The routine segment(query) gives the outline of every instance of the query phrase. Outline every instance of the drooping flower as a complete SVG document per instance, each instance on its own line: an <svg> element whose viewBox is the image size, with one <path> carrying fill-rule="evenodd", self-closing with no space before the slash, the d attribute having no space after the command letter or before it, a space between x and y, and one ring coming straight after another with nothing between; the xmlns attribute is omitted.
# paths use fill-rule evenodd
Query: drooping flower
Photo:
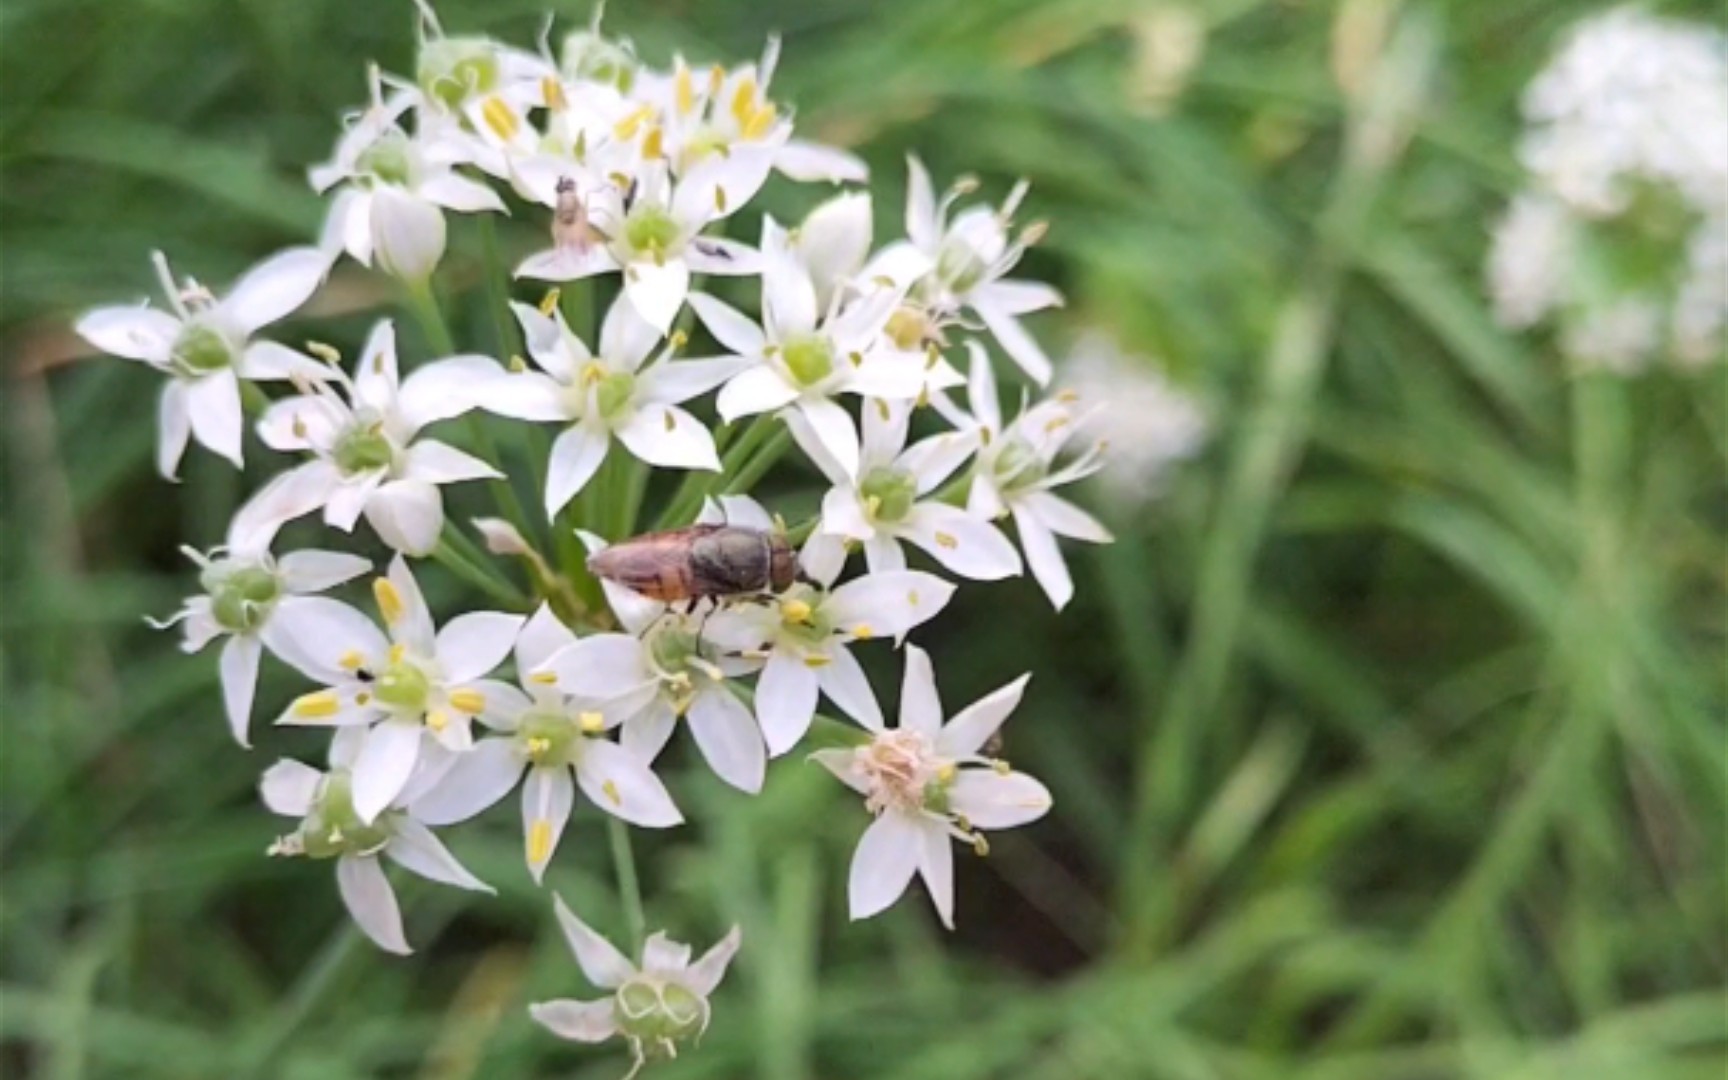
<svg viewBox="0 0 1728 1080"><path fill-rule="evenodd" d="M915 544L952 572L972 580L998 580L1021 573L1021 562L1012 545L988 518L930 497L979 447L978 437L964 430L939 433L906 447L912 409L908 403L877 400L864 402L862 444L853 444L857 470L849 472L802 416L788 413L786 421L796 441L833 486L823 498L820 532L836 541L861 541L872 573L903 569L906 563L901 541Z"/></svg>
<svg viewBox="0 0 1728 1080"><path fill-rule="evenodd" d="M330 747L330 769L322 772L301 762L283 758L264 772L259 789L265 805L276 814L301 819L297 827L271 844L268 854L336 860L336 877L343 902L362 931L381 948L404 956L412 951L406 942L399 907L379 859L380 855L429 880L475 891L496 892L462 866L427 826L399 803L372 818L363 818L355 807L353 770L362 751L363 731L355 727L338 731Z"/></svg>
<svg viewBox="0 0 1728 1080"><path fill-rule="evenodd" d="M1038 781L982 754L982 748L1018 704L1029 675L1024 675L944 721L933 671L926 653L908 645L898 728L874 727L870 742L856 748L819 750L811 756L860 795L875 819L858 843L849 873L849 903L852 919L868 918L894 903L916 874L922 876L944 926L953 927L953 867L950 837L972 846L980 855L988 852L982 831L1016 827L1040 818L1051 806L1050 794Z"/></svg>
<svg viewBox="0 0 1728 1080"><path fill-rule="evenodd" d="M173 480L189 437L241 467L243 425L240 380L319 379L325 369L313 358L273 342L252 340L252 334L298 309L323 282L330 262L317 248L303 247L282 251L251 269L220 299L189 277L183 286L175 283L165 257L159 251L152 256L170 311L164 312L146 305L99 308L81 315L74 329L88 342L104 352L145 363L170 377L160 398L157 464L162 475Z"/></svg>
<svg viewBox="0 0 1728 1080"><path fill-rule="evenodd" d="M383 541L398 551L414 555L428 554L436 544L445 519L439 485L467 480L502 477L492 466L443 442L417 437L424 425L461 415L474 407L473 385L498 369L494 362L481 356L457 356L423 366L402 380L399 376L393 323L384 319L372 330L351 381L334 368L325 371L344 386L346 402L327 383L270 405L257 425L261 439L274 450L311 452L314 457L287 474L270 489L270 499L255 511L283 522L321 507L325 523L349 532L363 512Z"/></svg>
<svg viewBox="0 0 1728 1080"><path fill-rule="evenodd" d="M544 605L523 626L515 644L515 666L522 680L522 690L495 682L484 683L485 708L479 717L482 724L503 734L478 741L471 751L458 756L434 787L410 806L416 818L435 827L465 821L501 800L527 772L521 799L526 861L536 882L540 881L571 814L578 788L600 809L636 825L660 829L681 823L683 818L648 764L603 736L622 719L603 705L563 695L540 671L551 657L578 640Z"/></svg>
<svg viewBox="0 0 1728 1080"><path fill-rule="evenodd" d="M721 465L710 432L680 404L713 388L737 370L739 363L731 358L673 360L674 345L668 344L652 363L648 358L662 342L659 333L638 315L633 306L621 298L614 302L603 324L596 356L570 330L559 312L548 316L528 305L512 304L539 372L507 372L499 368L473 387L474 399L487 411L523 420L568 423L553 444L547 471L545 500L548 516L554 516L587 484L602 463L614 436L635 456L653 466L718 471Z"/></svg>
<svg viewBox="0 0 1728 1080"><path fill-rule="evenodd" d="M628 1040L635 1061L628 1080L648 1061L676 1057L679 1044L698 1039L707 1029L711 1012L709 1001L741 943L741 930L735 926L704 955L692 963L690 947L657 932L644 941L640 963L634 963L580 919L555 895L555 910L564 937L586 978L595 986L611 992L609 997L595 1001L560 999L529 1005L531 1018L562 1038L593 1044L619 1035Z"/></svg>
<svg viewBox="0 0 1728 1080"><path fill-rule="evenodd" d="M324 688L297 698L277 721L278 725L364 727L365 736L351 765L354 811L368 824L401 796L423 755L440 756L430 745L459 754L472 748L471 722L488 708L489 698L510 688L484 679L508 654L524 619L495 611L461 614L437 631L417 583L401 555L372 589L389 636L354 607L322 597L303 600L299 617L272 642L272 651Z"/></svg>

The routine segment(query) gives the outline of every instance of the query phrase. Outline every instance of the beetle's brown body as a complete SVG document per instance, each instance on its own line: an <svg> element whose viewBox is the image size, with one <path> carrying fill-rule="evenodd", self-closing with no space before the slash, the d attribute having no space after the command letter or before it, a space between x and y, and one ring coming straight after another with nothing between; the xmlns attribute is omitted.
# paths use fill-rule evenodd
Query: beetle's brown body
<svg viewBox="0 0 1728 1080"><path fill-rule="evenodd" d="M591 572L650 598L667 602L694 601L783 591L797 579L797 558L783 534L725 525L698 525L687 528L644 535L620 542L591 556L587 564Z"/></svg>

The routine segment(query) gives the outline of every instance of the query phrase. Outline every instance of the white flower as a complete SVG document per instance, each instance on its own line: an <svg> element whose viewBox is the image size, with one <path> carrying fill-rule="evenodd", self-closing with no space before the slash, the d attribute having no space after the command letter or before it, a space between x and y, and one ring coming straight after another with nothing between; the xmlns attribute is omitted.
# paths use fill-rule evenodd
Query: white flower
<svg viewBox="0 0 1728 1080"><path fill-rule="evenodd" d="M465 869L421 820L397 805L368 820L355 809L353 770L361 751L361 730L347 729L337 733L330 747L330 768L326 773L297 761L282 759L265 771L259 788L264 802L274 813L302 819L298 827L271 845L270 854L336 860L336 875L341 898L357 924L379 947L397 954L410 954L397 901L379 861L380 854L426 879L475 891L496 892Z"/></svg>
<svg viewBox="0 0 1728 1080"><path fill-rule="evenodd" d="M1088 476L1103 468L1103 446L1097 443L1065 466L1056 469L1056 459L1084 419L1076 410L1077 397L1069 391L1027 409L1009 425L1003 425L991 364L982 347L972 342L971 378L968 395L972 416L957 418L973 426L982 443L972 468L967 510L986 521L1012 514L1030 570L1058 611L1073 595L1071 578L1055 538L1061 536L1099 544L1113 541L1110 532L1086 511L1054 493L1055 489Z"/></svg>
<svg viewBox="0 0 1728 1080"><path fill-rule="evenodd" d="M602 464L614 436L637 458L658 467L719 471L720 463L710 432L680 404L713 388L737 370L739 363L731 359L672 360L673 345L666 346L657 360L648 364L649 355L661 344L661 335L638 315L633 306L621 298L612 305L602 327L597 357L569 329L558 312L548 317L529 305L513 304L530 353L541 371L512 373L496 368L473 388L474 398L488 411L523 420L568 423L553 445L547 470L545 501L550 518L578 494Z"/></svg>
<svg viewBox="0 0 1728 1080"><path fill-rule="evenodd" d="M341 185L329 209L319 246L331 256L342 249L362 264L374 265L405 281L423 281L441 260L447 235L442 209L460 212L504 211L503 203L490 188L453 170L464 159L459 143L446 139L421 139L409 136L396 120L420 99L415 93L397 91L386 100L375 81L373 105L355 119L339 141L331 161L309 170L311 186L321 194Z"/></svg>
<svg viewBox="0 0 1728 1080"><path fill-rule="evenodd" d="M908 645L898 728L874 727L872 740L857 748L820 750L811 756L866 799L866 807L876 816L855 850L849 877L849 902L852 919L871 917L892 904L904 891L915 873L922 876L945 926L953 927L953 868L950 836L973 846L981 855L987 851L981 831L1021 826L1042 816L1051 806L1051 796L1041 783L981 754L981 749L1019 702L1029 674L976 701L945 723L928 655Z"/></svg>
<svg viewBox="0 0 1728 1080"><path fill-rule="evenodd" d="M494 361L478 356L458 356L429 364L400 379L393 324L385 319L371 333L351 381L332 369L326 369L345 385L346 403L326 384L309 393L272 403L257 425L260 436L267 446L283 451L308 451L316 456L272 485L270 500L257 508L257 515L285 521L322 506L325 523L348 532L363 512L383 541L400 552L423 556L435 547L445 518L439 484L502 476L486 463L440 441L416 438L422 426L466 413L474 406L472 386L498 369Z"/></svg>
<svg viewBox="0 0 1728 1080"><path fill-rule="evenodd" d="M183 287L175 284L165 258L159 251L152 257L171 312L163 312L145 305L99 308L81 316L74 329L102 352L143 362L171 377L160 398L157 464L162 475L172 480L189 437L238 466L242 465L242 410L239 381L321 377L322 366L310 357L273 342L249 340L256 331L298 309L323 282L330 261L315 248L303 247L283 251L250 269L220 300L189 278Z"/></svg>
<svg viewBox="0 0 1728 1080"><path fill-rule="evenodd" d="M305 612L303 596L335 587L368 571L372 566L365 558L337 552L309 550L291 552L276 560L267 549L238 546L232 545L205 555L187 547L182 549L198 566L204 594L186 599L181 610L166 620L150 623L160 630L179 624L183 632L182 651L195 654L217 637L227 636L218 661L227 720L235 740L249 747L248 731L261 651L285 634L294 635L293 625Z"/></svg>
<svg viewBox="0 0 1728 1080"><path fill-rule="evenodd" d="M1494 230L1487 268L1488 287L1497 320L1508 328L1523 329L1536 325L1556 309L1565 298L1566 280L1575 242L1576 220L1557 199L1543 194L1524 192L1516 196Z"/></svg>
<svg viewBox="0 0 1728 1080"><path fill-rule="evenodd" d="M710 1022L709 1000L741 943L741 932L736 926L704 955L692 963L690 947L656 932L644 942L641 962L636 964L572 913L559 896L554 907L562 930L582 972L593 985L612 993L598 1002L561 999L529 1005L530 1017L560 1037L591 1044L619 1035L628 1040L636 1063L625 1080L629 1080L649 1060L676 1057L677 1044L699 1038Z"/></svg>
<svg viewBox="0 0 1728 1080"><path fill-rule="evenodd" d="M909 179L906 224L908 241L885 250L877 259L903 265L902 247L907 244L922 254L933 268L914 283L910 297L923 311L922 322L932 334L968 310L981 320L999 344L1027 374L1041 384L1048 382L1052 371L1050 361L1033 337L1020 324L1017 317L1062 304L1061 294L1046 284L1005 278L1042 233L1042 226L1032 225L1011 241L1009 231L1013 216L1028 189L1024 181L1017 184L999 209L972 206L949 222L947 213L956 199L975 190L975 182L958 183L938 202L928 173L917 157L908 158Z"/></svg>
<svg viewBox="0 0 1728 1080"><path fill-rule="evenodd" d="M515 645L515 666L522 679L522 691L500 683L484 682L485 708L478 719L505 736L478 741L470 752L459 755L435 786L410 806L415 818L435 826L465 821L501 800L527 772L521 799L527 865L538 883L573 810L577 787L599 808L639 827L664 828L684 820L665 788L646 763L600 735L621 718L614 712L609 719L602 705L563 695L543 676L533 676L556 652L575 643L578 639L544 605L523 625Z"/></svg>
<svg viewBox="0 0 1728 1080"><path fill-rule="evenodd" d="M763 238L763 318L761 327L719 299L700 294L691 297L691 306L721 345L732 350L749 365L725 384L717 398L716 407L724 421L793 406L848 475L857 471L857 430L849 414L831 399L842 392L893 400L913 400L926 390L927 380L924 358L878 350L886 323L900 301L899 288L877 284L856 299L845 299L845 291L834 289L826 306L819 306L815 275L791 246L785 232L767 218Z"/></svg>
<svg viewBox="0 0 1728 1080"><path fill-rule="evenodd" d="M1127 503L1142 502L1160 490L1170 466L1197 453L1206 440L1209 425L1195 400L1162 376L1148 359L1126 355L1113 341L1094 333L1080 338L1063 370L1063 380L1086 408L1076 416L1075 433L1109 447L1109 454L1099 479L1109 493Z"/></svg>
<svg viewBox="0 0 1728 1080"><path fill-rule="evenodd" d="M980 446L976 436L968 432L943 432L906 447L911 408L907 403L874 399L864 403L862 444L853 443L852 456L859 464L850 472L800 414L787 414L786 421L799 445L833 485L823 499L820 532L828 537L862 542L871 572L903 569L906 561L900 542L909 542L924 550L951 572L973 580L997 580L1019 574L1023 567L1012 545L987 518L930 497Z"/></svg>
<svg viewBox="0 0 1728 1080"><path fill-rule="evenodd" d="M666 334L686 298L692 272L728 276L756 274L759 269L756 251L731 240L699 235L706 226L729 215L737 207L716 194L715 177L726 169L723 160L715 159L674 182L663 162L652 163L622 192L614 183L585 193L588 211L608 231L592 246L562 242L528 258L516 269L516 276L555 281L572 280L620 269L624 278L623 296L660 335Z"/></svg>
<svg viewBox="0 0 1728 1080"><path fill-rule="evenodd" d="M304 599L297 619L272 641L273 652L325 688L297 698L276 723L303 726L369 727L352 765L354 811L369 824L402 794L424 753L430 761L442 761L440 750L461 753L472 748L471 721L487 709L490 695L511 689L482 679L506 657L524 620L519 616L493 612L464 613L437 631L420 590L403 557L395 557L386 576L374 581L374 596L388 632L387 638L370 619L349 605L323 598Z"/></svg>

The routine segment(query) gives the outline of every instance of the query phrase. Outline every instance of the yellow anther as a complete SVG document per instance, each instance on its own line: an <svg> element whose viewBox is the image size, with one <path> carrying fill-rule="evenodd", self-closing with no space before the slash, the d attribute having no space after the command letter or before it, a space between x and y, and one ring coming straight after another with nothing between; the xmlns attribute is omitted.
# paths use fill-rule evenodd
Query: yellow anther
<svg viewBox="0 0 1728 1080"><path fill-rule="evenodd" d="M941 531L937 531L934 535L934 539L939 546L948 549L955 549L958 545L958 540L951 534Z"/></svg>
<svg viewBox="0 0 1728 1080"><path fill-rule="evenodd" d="M814 653L804 657L804 662L807 667L814 669L824 667L828 665L832 662L832 658L826 654Z"/></svg>
<svg viewBox="0 0 1728 1080"><path fill-rule="evenodd" d="M338 666L348 671L356 671L364 665L365 659L362 653L352 649L343 653L338 659Z"/></svg>
<svg viewBox="0 0 1728 1080"><path fill-rule="evenodd" d="M756 140L765 136L772 128L777 118L777 112L773 104L765 104L756 110L742 126L742 136L748 140Z"/></svg>
<svg viewBox="0 0 1728 1080"><path fill-rule="evenodd" d="M1056 395L1056 400L1065 404L1072 404L1077 403L1080 399L1080 395L1075 391L1071 389L1064 389Z"/></svg>
<svg viewBox="0 0 1728 1080"><path fill-rule="evenodd" d="M992 430L986 427L979 430L981 447L987 447L991 444L993 437Z"/></svg>
<svg viewBox="0 0 1728 1080"><path fill-rule="evenodd" d="M465 688L452 691L449 695L449 702L451 706L461 712L473 715L481 713L485 708L485 697L482 692L471 688Z"/></svg>
<svg viewBox="0 0 1728 1080"><path fill-rule="evenodd" d="M642 126L653 114L653 108L648 105L642 105L619 121L614 127L614 134L616 138L627 141L633 139Z"/></svg>
<svg viewBox="0 0 1728 1080"><path fill-rule="evenodd" d="M920 602L919 593L915 590L909 590L907 595L908 603L915 608Z"/></svg>
<svg viewBox="0 0 1728 1080"><path fill-rule="evenodd" d="M675 100L678 113L682 116L687 116L693 111L695 102L693 78L687 66L680 59L678 63L675 79Z"/></svg>
<svg viewBox="0 0 1728 1080"><path fill-rule="evenodd" d="M728 206L728 201L725 190L723 186L716 185L714 192L714 202L716 211L720 213L726 213Z"/></svg>
<svg viewBox="0 0 1728 1080"><path fill-rule="evenodd" d="M557 287L548 290L539 303L538 308L541 315L550 317L557 308L561 297L561 291Z"/></svg>
<svg viewBox="0 0 1728 1080"><path fill-rule="evenodd" d="M373 584L374 596L380 612L387 623L395 624L405 615L406 607L400 593L392 582L386 578L377 578ZM392 660L400 659L392 655Z"/></svg>
<svg viewBox="0 0 1728 1080"><path fill-rule="evenodd" d="M674 690L681 693L686 692L691 688L691 681L687 672L679 671L669 676L667 680Z"/></svg>
<svg viewBox="0 0 1728 1080"><path fill-rule="evenodd" d="M608 779L602 783L602 791L614 806L621 806L622 802L621 794L616 784L613 780Z"/></svg>
<svg viewBox="0 0 1728 1080"><path fill-rule="evenodd" d="M587 734L596 734L602 732L605 728L605 719L602 713L594 711L586 711L579 714L578 720L581 730Z"/></svg>
<svg viewBox="0 0 1728 1080"><path fill-rule="evenodd" d="M990 847L986 838L981 834L974 834L973 839L973 848L976 855L981 858L989 856L990 851Z"/></svg>
<svg viewBox="0 0 1728 1080"><path fill-rule="evenodd" d="M556 683L557 677L555 673L550 671L540 671L529 674L528 681L541 685L551 685Z"/></svg>
<svg viewBox="0 0 1728 1080"><path fill-rule="evenodd" d="M663 131L660 127L656 126L649 129L643 141L642 148L642 154L645 160L656 160L664 158L664 140Z"/></svg>
<svg viewBox="0 0 1728 1080"><path fill-rule="evenodd" d="M853 635L857 640L865 641L873 639L875 635L874 630L867 624L858 624L853 631Z"/></svg>
<svg viewBox="0 0 1728 1080"><path fill-rule="evenodd" d="M442 732L447 728L449 721L448 714L441 710L433 710L427 713L425 720L426 726L435 732Z"/></svg>
<svg viewBox="0 0 1728 1080"><path fill-rule="evenodd" d="M389 661L392 663L400 663L405 658L406 652L406 646L401 643L396 643L391 646L389 652Z"/></svg>
<svg viewBox="0 0 1728 1080"><path fill-rule="evenodd" d="M364 691L360 691L355 696L355 702L359 705L365 705L371 701L371 695Z"/></svg>
<svg viewBox="0 0 1728 1080"><path fill-rule="evenodd" d="M746 75L740 80L734 93L730 106L731 113L741 129L745 128L753 118L757 110L756 103L757 84L752 76Z"/></svg>
<svg viewBox="0 0 1728 1080"><path fill-rule="evenodd" d="M548 75L542 78L542 95L548 108L557 111L561 111L568 108L568 102L561 83L556 77Z"/></svg>
<svg viewBox="0 0 1728 1080"><path fill-rule="evenodd" d="M305 344L306 351L319 359L332 366L339 366L341 361L341 353L332 346L322 342L309 340Z"/></svg>
<svg viewBox="0 0 1728 1080"><path fill-rule="evenodd" d="M545 737L535 736L526 740L525 746L530 756L537 759L546 754L551 749L551 740Z"/></svg>
<svg viewBox="0 0 1728 1080"><path fill-rule="evenodd" d="M663 412L663 424L665 431L672 432L676 430L676 421L674 415L669 409Z"/></svg>
<svg viewBox="0 0 1728 1080"><path fill-rule="evenodd" d="M1051 420L1045 424L1044 428L1045 434L1050 434L1055 432L1068 425L1070 419L1065 416L1059 416Z"/></svg>
<svg viewBox="0 0 1728 1080"><path fill-rule="evenodd" d="M527 840L527 858L530 863L537 865L545 862L550 856L552 844L552 829L550 820L541 818L535 820L530 828Z"/></svg>
<svg viewBox="0 0 1728 1080"><path fill-rule="evenodd" d="M874 399L874 403L880 419L885 422L889 421L891 417L891 410L885 399Z"/></svg>
<svg viewBox="0 0 1728 1080"><path fill-rule="evenodd" d="M1047 221L1037 221L1027 226L1022 232L1020 238L1020 243L1026 247L1036 246L1045 236L1050 228Z"/></svg>
<svg viewBox="0 0 1728 1080"><path fill-rule="evenodd" d="M871 495L866 497L865 503L866 515L873 519L881 508L881 497L876 495Z"/></svg>
<svg viewBox="0 0 1728 1080"><path fill-rule="evenodd" d="M953 782L957 775L957 768L951 763L944 763L937 770L936 774L938 781L945 785Z"/></svg>
<svg viewBox="0 0 1728 1080"><path fill-rule="evenodd" d="M605 365L597 360L591 360L582 367L580 374L581 380L586 384L591 384L600 381L606 377L607 369Z"/></svg>
<svg viewBox="0 0 1728 1080"><path fill-rule="evenodd" d="M790 599L783 602L781 606L781 613L784 620L793 623L805 623L809 621L814 612L813 607L806 601L799 599Z"/></svg>
<svg viewBox="0 0 1728 1080"><path fill-rule="evenodd" d="M998 759L991 760L991 768L999 775L1007 776L1012 770L1010 765L1006 760Z"/></svg>
<svg viewBox="0 0 1728 1080"><path fill-rule="evenodd" d="M524 358L518 354L513 354L508 363L509 372L518 374L523 373L529 370L528 364Z"/></svg>
<svg viewBox="0 0 1728 1080"><path fill-rule="evenodd" d="M717 63L711 67L709 75L709 94L714 95L718 93L726 77L726 72L723 66Z"/></svg>
<svg viewBox="0 0 1728 1080"><path fill-rule="evenodd" d="M853 351L848 354L848 361L855 367L861 367L864 361L862 353L858 351Z"/></svg>
<svg viewBox="0 0 1728 1080"><path fill-rule="evenodd" d="M308 430L304 421L297 413L292 419L291 424L291 430L294 435L299 438L305 438L308 434Z"/></svg>
<svg viewBox="0 0 1728 1080"><path fill-rule="evenodd" d="M294 701L290 711L296 717L308 719L325 719L336 715L340 708L340 699L334 691L326 690L303 695Z"/></svg>
<svg viewBox="0 0 1728 1080"><path fill-rule="evenodd" d="M512 108L498 96L487 97L481 107L481 114L485 123L501 140L512 141L521 129L521 121Z"/></svg>

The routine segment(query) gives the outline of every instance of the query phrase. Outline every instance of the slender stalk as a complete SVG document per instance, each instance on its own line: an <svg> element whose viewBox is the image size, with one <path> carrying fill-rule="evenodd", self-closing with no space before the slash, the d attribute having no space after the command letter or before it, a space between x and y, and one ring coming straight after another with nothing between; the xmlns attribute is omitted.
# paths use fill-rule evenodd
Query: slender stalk
<svg viewBox="0 0 1728 1080"><path fill-rule="evenodd" d="M690 472L654 524L656 530L668 529L688 522L721 480L736 477L762 442L771 434L774 421L771 417L759 416L753 418L727 447L722 457L721 473Z"/></svg>
<svg viewBox="0 0 1728 1080"><path fill-rule="evenodd" d="M633 947L639 952L645 938L646 923L631 837L626 822L608 815L608 826L611 852L620 898Z"/></svg>
<svg viewBox="0 0 1728 1080"><path fill-rule="evenodd" d="M495 576L460 553L449 542L447 538L442 538L430 554L432 558L472 585L480 589L496 601L514 610L529 610L533 605L532 600L500 576Z"/></svg>
<svg viewBox="0 0 1728 1080"><path fill-rule="evenodd" d="M480 232L489 311L493 322L499 358L506 361L520 350L515 323L510 310L506 276L498 251L495 227L489 214L476 215Z"/></svg>
<svg viewBox="0 0 1728 1080"><path fill-rule="evenodd" d="M441 357L455 353L455 342L429 278L405 283L408 306L433 352Z"/></svg>
<svg viewBox="0 0 1728 1080"><path fill-rule="evenodd" d="M745 462L734 472L729 475L723 490L725 494L741 494L749 491L785 452L792 442L790 430L782 426Z"/></svg>

